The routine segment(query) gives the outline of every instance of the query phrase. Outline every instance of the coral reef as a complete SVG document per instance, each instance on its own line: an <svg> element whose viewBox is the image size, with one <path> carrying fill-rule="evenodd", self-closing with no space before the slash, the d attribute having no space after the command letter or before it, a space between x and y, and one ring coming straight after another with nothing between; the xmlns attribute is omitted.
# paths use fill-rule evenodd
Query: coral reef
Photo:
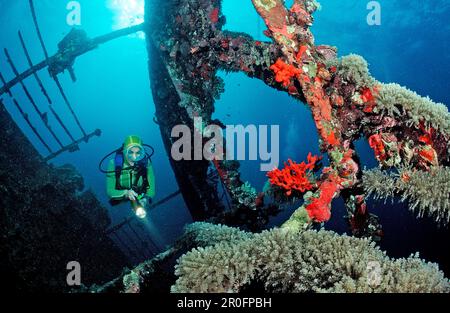
<svg viewBox="0 0 450 313"><path fill-rule="evenodd" d="M240 235L227 227L195 223L189 229L198 228L202 231L209 231L213 239L207 247L196 248L181 257L178 261L175 272L178 277L176 283L172 288L172 292L237 292L256 282L263 284L266 291L275 292L450 292L449 280L443 277L436 264L427 263L415 255L408 258L395 260L388 257L368 240L345 236L341 236L329 231L318 231L291 232L280 229L275 229L257 234L244 233ZM216 242L220 237L217 232L225 232L225 242Z"/></svg>
<svg viewBox="0 0 450 313"><path fill-rule="evenodd" d="M322 152L327 152L331 160L329 167L325 168L316 183L319 187L314 196L304 195L305 203L299 210L306 210L313 221L320 222L327 221L331 215L329 211L332 200L342 194L346 203L355 203L350 198L358 199L358 208L348 207L349 219L354 234L363 235L362 228L368 229L376 225L367 225L371 220L364 199L364 192L359 188L361 173L358 157L352 143L364 133L381 166L385 168L405 166L419 170L434 171L445 171L449 160L448 123L450 116L445 105L435 103L395 84L383 85L370 76L368 64L361 56L351 55L336 60L335 50L330 47L316 46L309 28L312 22L312 14L316 7L311 1L295 1L291 9L284 7L284 1L272 0L270 7L253 0L255 8L264 19L268 30L267 34L280 47L282 54L270 68L274 74L274 79L289 94L301 100L303 95L312 112L320 136ZM443 207L447 207L449 200L448 195L443 198ZM353 223L356 219L361 221L364 215L368 223ZM278 186L279 182L272 179L271 183ZM410 196L411 190L404 197Z"/></svg>
<svg viewBox="0 0 450 313"><path fill-rule="evenodd" d="M130 270L126 268L121 275L113 280L101 286L93 285L89 288L85 287L82 291L87 291L97 293L107 293L114 292L131 293L154 292L162 292L169 291L171 285L175 282L176 278L173 273L173 259L195 247L204 247L220 243L232 243L248 239L252 237L252 233L243 232L236 228L229 227L222 225L217 225L197 222L186 226L184 234L172 245L163 252L151 259ZM162 289L167 286L167 290Z"/></svg>
<svg viewBox="0 0 450 313"><path fill-rule="evenodd" d="M173 163L185 199L197 221L213 216L220 222L236 225L244 225L261 229L267 219L267 205L283 206L286 202L303 197L305 203L299 207L301 217L305 209L311 222L326 222L331 216L331 201L341 196L346 204L348 220L355 236L370 236L381 232L376 217L370 214L365 202L366 194L361 185L362 171L354 143L363 137L368 140L382 169L405 167L428 171L447 168L450 160L448 123L450 116L445 106L431 101L395 84L382 84L370 75L368 64L361 56L351 55L338 58L336 47L315 44L311 28L314 13L320 5L315 1L294 1L290 8L281 0L253 1L253 5L268 27L264 34L271 40L266 42L255 40L246 34L221 30L226 19L221 12L221 0L205 1L184 0L174 3L170 2L158 7L147 5L147 15L153 11L162 13L148 24L146 30L153 63L162 65L160 71L151 70L158 120L165 121L163 137L169 133L170 126L176 124L190 125L194 117L201 116L206 124L210 122L215 100L223 89L223 84L217 76L218 70L242 72L250 77L259 79L269 86L285 92L304 103L310 108L319 136L320 151L329 155L330 163L314 180L315 188L291 187L288 182L272 177L273 187L266 194L274 201L256 206L263 197L259 192L242 193L245 182L240 180L239 166L228 167L225 160L216 160L214 164L231 198L231 213L225 219L224 209L218 201L217 190L206 178L207 164ZM296 225L303 229L303 223L289 223L291 228ZM171 78L161 80L165 73ZM169 92L161 96L161 89ZM194 200L195 194L201 195Z"/></svg>

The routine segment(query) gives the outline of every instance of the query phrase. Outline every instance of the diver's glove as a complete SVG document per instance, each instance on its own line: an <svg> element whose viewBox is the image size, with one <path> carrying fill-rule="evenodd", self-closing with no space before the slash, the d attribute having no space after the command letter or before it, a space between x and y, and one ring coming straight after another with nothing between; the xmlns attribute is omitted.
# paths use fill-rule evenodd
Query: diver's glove
<svg viewBox="0 0 450 313"><path fill-rule="evenodd" d="M138 195L135 191L130 189L131 190L126 190L124 196L124 197L130 199L128 200L134 201L138 199Z"/></svg>

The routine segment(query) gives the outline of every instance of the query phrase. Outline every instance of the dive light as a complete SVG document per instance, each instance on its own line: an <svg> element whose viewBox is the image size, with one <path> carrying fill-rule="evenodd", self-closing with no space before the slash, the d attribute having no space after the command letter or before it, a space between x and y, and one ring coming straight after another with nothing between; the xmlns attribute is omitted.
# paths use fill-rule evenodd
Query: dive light
<svg viewBox="0 0 450 313"><path fill-rule="evenodd" d="M135 213L137 217L142 219L146 217L146 211L143 206L142 206L138 200L131 200L130 199L132 208Z"/></svg>

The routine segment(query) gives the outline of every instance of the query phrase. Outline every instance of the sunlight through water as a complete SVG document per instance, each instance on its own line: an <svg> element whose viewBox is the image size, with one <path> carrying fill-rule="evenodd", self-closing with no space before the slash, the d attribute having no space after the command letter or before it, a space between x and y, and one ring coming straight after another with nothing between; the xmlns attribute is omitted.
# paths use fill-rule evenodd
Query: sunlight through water
<svg viewBox="0 0 450 313"><path fill-rule="evenodd" d="M144 22L144 16L145 0L108 0L108 6L115 14L115 16L113 28L116 29L133 26ZM140 32L136 35L140 38L144 38L144 32Z"/></svg>

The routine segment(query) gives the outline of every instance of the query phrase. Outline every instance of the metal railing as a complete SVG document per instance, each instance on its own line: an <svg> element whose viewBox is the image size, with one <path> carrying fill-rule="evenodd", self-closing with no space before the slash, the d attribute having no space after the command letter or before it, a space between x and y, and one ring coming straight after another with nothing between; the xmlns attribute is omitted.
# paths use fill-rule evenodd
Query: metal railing
<svg viewBox="0 0 450 313"><path fill-rule="evenodd" d="M62 40L58 46L59 50L55 55L50 56L45 45L39 25L33 0L29 0L29 5L36 33L45 56L45 60L33 65L33 63L23 35L20 31L18 32L19 40L28 64L28 68L20 74L8 50L5 48L4 53L9 64L15 76L7 82L1 72L0 75L0 97L6 94L10 97L12 102L33 133L49 153L44 159L48 161L67 151L72 152L79 150L79 144L83 142L87 142L93 137L101 135L101 131L97 128L94 132L87 133L83 127L57 75L62 73L68 69L73 80L74 78L72 65L77 57L98 47L98 45L122 36L134 33L143 30L144 25L142 24L122 29L91 39L83 36L81 41L70 41L76 36L85 33L82 31L78 31L74 29ZM45 68L48 68L50 76L55 82L58 91L70 114L81 132L82 136L77 139L69 129L64 121L53 105L53 102L38 73ZM26 84L26 79L33 76L45 98L48 104L48 110L56 121L58 126L62 128L70 140L69 144L64 144L63 141L50 124L48 117L48 113L41 110L31 93ZM13 94L11 90L15 85L20 85L34 112L39 116L39 120L37 121L31 119L26 107L21 104ZM53 145L45 140L47 137L39 131L41 129L34 124L37 123L43 123L50 136L58 147L57 149L52 149ZM64 49L63 43L69 44L70 49ZM75 37L76 40L81 37Z"/></svg>

